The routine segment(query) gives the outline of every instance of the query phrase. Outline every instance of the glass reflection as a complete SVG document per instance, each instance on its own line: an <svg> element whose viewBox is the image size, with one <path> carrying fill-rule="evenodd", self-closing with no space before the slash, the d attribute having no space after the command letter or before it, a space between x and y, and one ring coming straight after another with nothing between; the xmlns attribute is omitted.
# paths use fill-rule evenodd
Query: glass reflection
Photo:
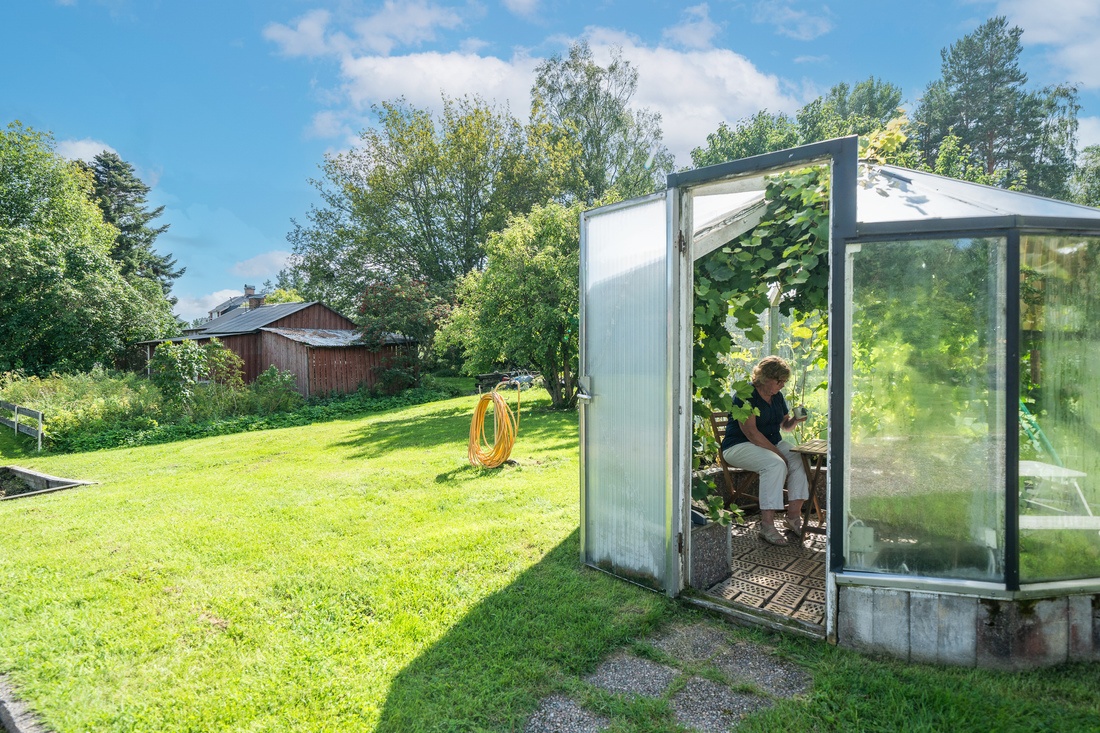
<svg viewBox="0 0 1100 733"><path fill-rule="evenodd" d="M1021 583L1100 576L1100 481L1100 305L1100 239L1079 237L1025 236L1021 240L1020 492Z"/></svg>
<svg viewBox="0 0 1100 733"><path fill-rule="evenodd" d="M849 396L850 440L846 511L846 568L945 578L996 580L1003 579L1004 465L1004 333L1005 239L964 239L890 242L855 245L849 251L850 276L851 380Z"/></svg>

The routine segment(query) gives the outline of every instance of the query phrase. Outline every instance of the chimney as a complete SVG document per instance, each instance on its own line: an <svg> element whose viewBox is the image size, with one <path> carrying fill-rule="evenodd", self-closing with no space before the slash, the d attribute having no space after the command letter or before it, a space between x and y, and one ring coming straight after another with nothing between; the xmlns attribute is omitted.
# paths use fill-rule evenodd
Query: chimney
<svg viewBox="0 0 1100 733"><path fill-rule="evenodd" d="M255 286L244 284L244 296L255 296Z"/></svg>

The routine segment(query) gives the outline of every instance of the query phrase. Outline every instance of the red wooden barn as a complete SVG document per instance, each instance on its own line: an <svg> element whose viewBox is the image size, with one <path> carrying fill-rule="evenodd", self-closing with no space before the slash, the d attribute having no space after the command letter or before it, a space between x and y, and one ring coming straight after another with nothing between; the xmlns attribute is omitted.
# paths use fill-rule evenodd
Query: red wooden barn
<svg viewBox="0 0 1100 733"><path fill-rule="evenodd" d="M244 382L249 383L270 366L296 374L298 391L305 397L354 392L362 385L373 386L379 368L391 361L401 346L411 340L393 334L379 351L357 343L359 333L354 322L320 302L298 302L235 309L196 328L187 329L183 337L146 342L148 357L158 343L191 339L203 344L216 337L227 348L240 356L244 363Z"/></svg>

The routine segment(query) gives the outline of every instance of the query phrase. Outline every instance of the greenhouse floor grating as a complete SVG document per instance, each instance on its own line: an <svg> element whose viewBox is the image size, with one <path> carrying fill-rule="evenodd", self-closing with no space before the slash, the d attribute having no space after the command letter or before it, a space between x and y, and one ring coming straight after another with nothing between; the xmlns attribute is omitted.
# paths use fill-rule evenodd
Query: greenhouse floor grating
<svg viewBox="0 0 1100 733"><path fill-rule="evenodd" d="M772 546L760 538L757 530L759 515L748 518L745 523L732 526L732 576L707 590L706 594L736 605L746 606L818 626L824 625L825 601L825 535L807 532L801 541L787 531L790 545L784 547ZM817 527L816 523L810 522L810 527Z"/></svg>

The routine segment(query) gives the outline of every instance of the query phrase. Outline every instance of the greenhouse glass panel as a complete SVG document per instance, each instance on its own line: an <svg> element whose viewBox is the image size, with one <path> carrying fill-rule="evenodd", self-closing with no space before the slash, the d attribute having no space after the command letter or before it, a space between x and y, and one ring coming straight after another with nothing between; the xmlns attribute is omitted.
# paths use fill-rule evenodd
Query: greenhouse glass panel
<svg viewBox="0 0 1100 733"><path fill-rule="evenodd" d="M1100 238L1031 235L1021 238L1020 478L1020 557L1022 582L1050 581L1100 576L1100 403Z"/></svg>
<svg viewBox="0 0 1100 733"><path fill-rule="evenodd" d="M963 238L959 239L870 243L849 246L850 288L849 312L851 381L847 397L850 435L846 487L847 569L942 578L997 581L1004 573L1005 403L1005 239L995 238Z"/></svg>

